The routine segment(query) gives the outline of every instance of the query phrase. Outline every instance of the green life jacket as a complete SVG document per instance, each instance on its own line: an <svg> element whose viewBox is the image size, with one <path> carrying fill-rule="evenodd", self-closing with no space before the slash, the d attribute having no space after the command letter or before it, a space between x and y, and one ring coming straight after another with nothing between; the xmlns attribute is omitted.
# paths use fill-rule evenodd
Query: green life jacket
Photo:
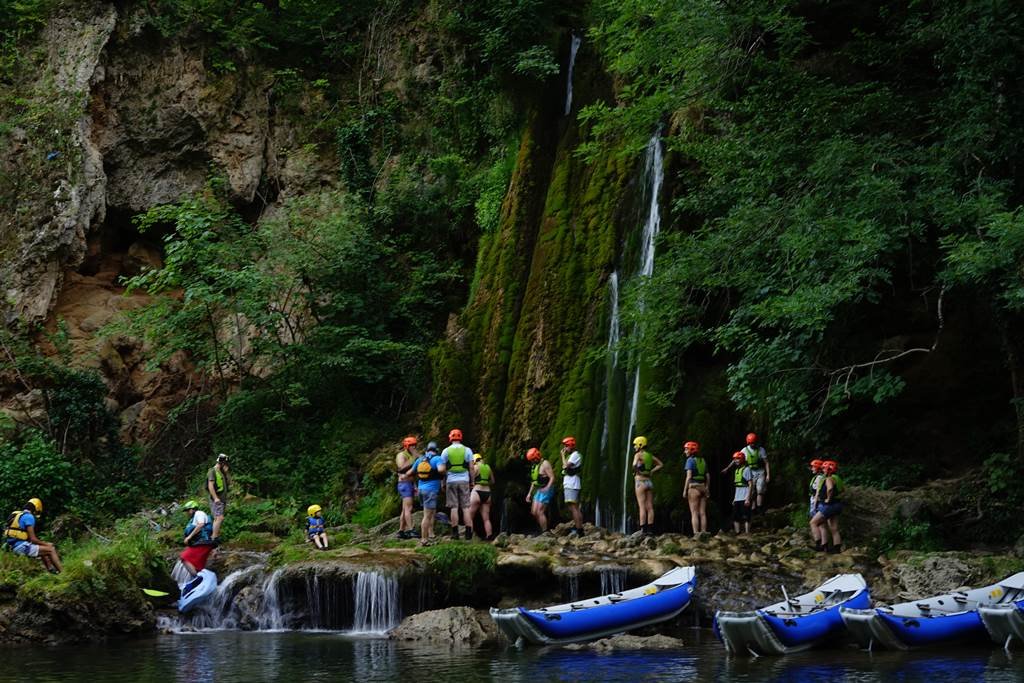
<svg viewBox="0 0 1024 683"><path fill-rule="evenodd" d="M540 488L544 488L549 483L549 477L540 472L543 461L533 466L531 473L531 480L533 484Z"/></svg>
<svg viewBox="0 0 1024 683"><path fill-rule="evenodd" d="M814 475L810 481L809 490L811 496L816 495L824 479L824 475L820 473Z"/></svg>
<svg viewBox="0 0 1024 683"><path fill-rule="evenodd" d="M705 483L706 479L706 463L703 457L694 456L695 464L696 467L691 479L692 483Z"/></svg>
<svg viewBox="0 0 1024 683"><path fill-rule="evenodd" d="M214 467L215 479L215 490L219 493L225 493L225 479L222 472L218 467Z"/></svg>
<svg viewBox="0 0 1024 683"><path fill-rule="evenodd" d="M735 469L734 476L734 483L737 488L744 488L748 486L748 482L743 478L743 472L746 466L740 466Z"/></svg>
<svg viewBox="0 0 1024 683"><path fill-rule="evenodd" d="M480 463L477 472L476 484L482 486L491 486L490 478L492 472L490 466L484 463Z"/></svg>
<svg viewBox="0 0 1024 683"><path fill-rule="evenodd" d="M841 478L836 474L832 474L830 477L826 477L826 479L831 478L833 484L833 488L829 502L834 503L840 499L840 495L845 487L845 485Z"/></svg>
<svg viewBox="0 0 1024 683"><path fill-rule="evenodd" d="M447 456L448 462L447 472L456 474L463 473L468 471L466 466L467 456L467 449L461 445L449 447Z"/></svg>
<svg viewBox="0 0 1024 683"><path fill-rule="evenodd" d="M649 475L653 468L653 457L648 451L642 451L641 455L642 457L642 462L637 464L637 473L645 475Z"/></svg>
<svg viewBox="0 0 1024 683"><path fill-rule="evenodd" d="M756 448L748 445L744 449L746 460L746 464L753 469L759 469L763 467L763 464L760 460L760 447Z"/></svg>

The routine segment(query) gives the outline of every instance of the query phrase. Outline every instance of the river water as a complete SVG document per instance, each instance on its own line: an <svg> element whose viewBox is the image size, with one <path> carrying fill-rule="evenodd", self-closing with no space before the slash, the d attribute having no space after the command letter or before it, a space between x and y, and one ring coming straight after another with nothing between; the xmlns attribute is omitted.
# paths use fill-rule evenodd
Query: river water
<svg viewBox="0 0 1024 683"><path fill-rule="evenodd" d="M708 630L687 630L684 649L669 651L600 653L588 650L545 649L507 650L450 650L321 632L223 632L161 636L142 640L111 641L94 645L1 647L6 664L0 670L0 681L102 681L106 683L167 683L288 681L306 683L318 681L490 681L536 683L540 681L894 681L1024 681L1024 653L1008 654L996 646L909 653L863 652L851 647L819 650L783 657L751 659L728 656Z"/></svg>

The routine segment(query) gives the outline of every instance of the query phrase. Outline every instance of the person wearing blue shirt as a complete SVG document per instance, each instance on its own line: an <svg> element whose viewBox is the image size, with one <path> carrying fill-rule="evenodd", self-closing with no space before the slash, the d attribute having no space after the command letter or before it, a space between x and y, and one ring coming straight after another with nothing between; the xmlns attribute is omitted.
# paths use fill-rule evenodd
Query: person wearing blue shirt
<svg viewBox="0 0 1024 683"><path fill-rule="evenodd" d="M16 554L40 559L50 573L59 574L62 570L60 559L54 544L41 541L36 535L35 528L37 521L37 517L42 515L43 503L39 498L31 498L22 511L13 511L8 519L4 533L4 540L5 546Z"/></svg>
<svg viewBox="0 0 1024 683"><path fill-rule="evenodd" d="M446 472L446 461L438 451L436 442L429 442L426 451L412 462L412 470L417 478L419 495L424 514L421 524L421 532L420 545L428 545L434 538L434 523L441 486L441 482Z"/></svg>
<svg viewBox="0 0 1024 683"><path fill-rule="evenodd" d="M325 532L325 522L322 516L322 507L316 503L307 507L307 537L320 550L328 550L328 539Z"/></svg>

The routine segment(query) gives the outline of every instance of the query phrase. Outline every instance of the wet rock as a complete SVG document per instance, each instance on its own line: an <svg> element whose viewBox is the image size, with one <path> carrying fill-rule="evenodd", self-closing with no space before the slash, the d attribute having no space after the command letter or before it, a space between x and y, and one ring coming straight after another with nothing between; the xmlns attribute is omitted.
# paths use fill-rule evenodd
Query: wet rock
<svg viewBox="0 0 1024 683"><path fill-rule="evenodd" d="M908 600L915 600L948 592L969 584L972 578L972 570L968 564L954 555L945 553L933 556L910 558L906 561L892 564L889 569L897 587L899 597Z"/></svg>
<svg viewBox="0 0 1024 683"><path fill-rule="evenodd" d="M433 610L413 615L403 620L401 624L389 633L389 638L399 641L426 643L458 647L463 646L475 647L506 642L486 610L475 610L469 607L451 607L445 609Z"/></svg>
<svg viewBox="0 0 1024 683"><path fill-rule="evenodd" d="M626 634L622 634L591 642L566 645L564 649L575 650L582 650L587 649L602 652L621 650L674 650L684 647L684 642L680 639L674 638L660 634L646 637Z"/></svg>

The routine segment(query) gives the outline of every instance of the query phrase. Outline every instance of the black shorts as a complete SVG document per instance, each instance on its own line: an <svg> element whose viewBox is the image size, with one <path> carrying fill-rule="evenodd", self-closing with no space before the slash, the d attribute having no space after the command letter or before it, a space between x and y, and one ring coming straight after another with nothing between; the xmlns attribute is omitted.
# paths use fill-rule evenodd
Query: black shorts
<svg viewBox="0 0 1024 683"><path fill-rule="evenodd" d="M732 517L733 521L741 522L742 521L749 521L751 517L751 507L747 506L744 501L733 501L733 512Z"/></svg>
<svg viewBox="0 0 1024 683"><path fill-rule="evenodd" d="M481 504L485 504L485 503L489 502L491 495L491 491L476 490L475 492L478 496Z"/></svg>

